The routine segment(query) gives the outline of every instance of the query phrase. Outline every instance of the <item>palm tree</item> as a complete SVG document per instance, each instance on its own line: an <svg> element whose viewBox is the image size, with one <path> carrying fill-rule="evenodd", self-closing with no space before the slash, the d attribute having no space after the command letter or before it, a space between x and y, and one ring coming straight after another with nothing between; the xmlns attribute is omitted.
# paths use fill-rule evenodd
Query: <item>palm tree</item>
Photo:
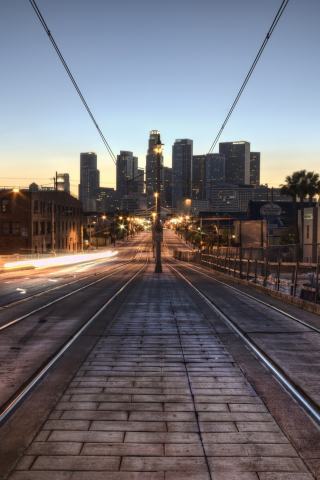
<svg viewBox="0 0 320 480"><path fill-rule="evenodd" d="M297 205L298 185L299 181L299 177L295 171L291 176L289 174L285 179L285 184L281 184L280 194L283 195L292 197L293 211L294 215L295 231L295 242L299 244L299 229L298 224Z"/></svg>
<svg viewBox="0 0 320 480"><path fill-rule="evenodd" d="M314 172L308 172L307 175L307 194L309 198L309 207L312 207L312 199L315 195L319 195L320 193L320 187L319 174L315 174Z"/></svg>
<svg viewBox="0 0 320 480"><path fill-rule="evenodd" d="M301 242L303 245L304 239L304 200L308 194L308 183L307 174L306 170L301 170L297 172L294 172L294 175L297 175L298 179L297 194L299 196L300 200L300 204L301 224Z"/></svg>

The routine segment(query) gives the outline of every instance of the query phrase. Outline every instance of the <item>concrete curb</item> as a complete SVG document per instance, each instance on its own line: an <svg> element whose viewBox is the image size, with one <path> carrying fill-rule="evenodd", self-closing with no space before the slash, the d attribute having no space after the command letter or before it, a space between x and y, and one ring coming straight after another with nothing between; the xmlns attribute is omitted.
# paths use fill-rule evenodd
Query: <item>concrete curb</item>
<svg viewBox="0 0 320 480"><path fill-rule="evenodd" d="M0 274L11 273L12 273L25 270L33 270L36 268L32 266L27 266L25 267L18 268L4 269L0 269Z"/></svg>

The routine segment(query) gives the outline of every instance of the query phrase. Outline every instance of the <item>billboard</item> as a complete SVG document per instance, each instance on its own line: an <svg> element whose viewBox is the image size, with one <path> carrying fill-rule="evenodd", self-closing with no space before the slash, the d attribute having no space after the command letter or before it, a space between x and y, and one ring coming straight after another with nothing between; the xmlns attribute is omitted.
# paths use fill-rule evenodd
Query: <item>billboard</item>
<svg viewBox="0 0 320 480"><path fill-rule="evenodd" d="M235 221L235 241L243 247L262 247L267 245L267 222L264 220L248 220L244 221Z"/></svg>
<svg viewBox="0 0 320 480"><path fill-rule="evenodd" d="M272 203L271 203L263 205L260 209L260 212L262 216L274 216L276 217L280 216L282 211L280 206Z"/></svg>

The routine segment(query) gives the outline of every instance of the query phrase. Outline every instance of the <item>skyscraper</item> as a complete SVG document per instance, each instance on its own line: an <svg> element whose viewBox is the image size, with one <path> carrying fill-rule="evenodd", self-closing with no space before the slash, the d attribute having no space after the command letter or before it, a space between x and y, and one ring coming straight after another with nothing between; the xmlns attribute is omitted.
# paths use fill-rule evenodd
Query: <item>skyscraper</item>
<svg viewBox="0 0 320 480"><path fill-rule="evenodd" d="M192 162L192 177L193 181L192 186L192 200L205 200L206 176L206 155L194 155Z"/></svg>
<svg viewBox="0 0 320 480"><path fill-rule="evenodd" d="M169 207L172 207L172 168L165 167L164 172L164 190L163 201L162 203Z"/></svg>
<svg viewBox="0 0 320 480"><path fill-rule="evenodd" d="M94 194L95 189L99 188L100 180L100 173L97 167L97 154L92 152L85 153L80 153L80 173L79 196L79 200L82 202L84 211L88 211L92 210L92 201Z"/></svg>
<svg viewBox="0 0 320 480"><path fill-rule="evenodd" d="M206 155L206 169L205 174L206 184L206 194L205 198L210 201L211 195L211 186L214 185L225 184L225 155L220 153L212 153Z"/></svg>
<svg viewBox="0 0 320 480"><path fill-rule="evenodd" d="M113 188L104 187L100 187L94 191L95 201L96 207L94 210L98 212L110 212L119 209L119 203L117 193Z"/></svg>
<svg viewBox="0 0 320 480"><path fill-rule="evenodd" d="M245 141L239 141L237 142L227 142L219 143L219 153L220 153L225 155L225 182L231 184L236 184L240 185L243 184L250 185L250 143Z"/></svg>
<svg viewBox="0 0 320 480"><path fill-rule="evenodd" d="M247 212L249 202L253 199L253 194L254 188L250 185L216 184L218 185L212 185L211 190L211 205L212 211L217 212Z"/></svg>
<svg viewBox="0 0 320 480"><path fill-rule="evenodd" d="M260 152L250 152L250 184L255 186L256 187L260 185Z"/></svg>
<svg viewBox="0 0 320 480"><path fill-rule="evenodd" d="M117 155L116 172L116 189L121 198L125 195L133 193L136 184L132 183L127 181L132 179L138 176L138 158L133 156L133 153L129 151L120 151L120 155Z"/></svg>
<svg viewBox="0 0 320 480"><path fill-rule="evenodd" d="M144 169L138 167L138 177L136 180L137 183L133 184L135 185L135 193L141 194L144 193L145 188L144 185Z"/></svg>
<svg viewBox="0 0 320 480"><path fill-rule="evenodd" d="M149 135L148 148L146 159L146 168L145 172L146 188L146 193L152 195L156 192L157 167L157 155L154 151L154 145L158 138L158 134L161 133L157 130L151 130ZM160 166L163 167L163 157L161 154L160 161ZM161 178L163 181L163 172L161 168ZM163 184L161 184L161 188L163 192Z"/></svg>
<svg viewBox="0 0 320 480"><path fill-rule="evenodd" d="M176 207L178 201L184 198L191 198L192 188L192 169L193 147L193 140L187 139L177 139L172 148L172 161L173 183L173 206Z"/></svg>

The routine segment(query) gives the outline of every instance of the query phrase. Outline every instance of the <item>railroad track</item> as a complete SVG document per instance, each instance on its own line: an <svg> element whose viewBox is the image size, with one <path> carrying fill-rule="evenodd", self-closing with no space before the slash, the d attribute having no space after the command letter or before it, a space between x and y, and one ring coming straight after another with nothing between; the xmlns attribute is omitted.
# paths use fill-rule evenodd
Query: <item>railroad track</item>
<svg viewBox="0 0 320 480"><path fill-rule="evenodd" d="M320 334L320 329L282 310L266 302L236 288L220 280L213 276L209 274L200 267L192 267L185 262L181 262L173 258L167 258L172 262L178 264L190 270L209 278L214 281L244 296L249 298L254 301L263 305L285 316L290 319L307 327Z"/></svg>
<svg viewBox="0 0 320 480"><path fill-rule="evenodd" d="M146 260L140 269L131 276L128 281L117 290L108 300L75 331L65 344L59 347L53 355L40 366L37 372L29 377L23 384L18 391L7 400L0 410L0 426L4 423L30 392L56 363L66 351L101 313L109 306L112 301L116 299L121 292L144 270L150 261L147 253ZM74 294L78 293L82 290L86 289L107 278L133 266L141 260L142 254L142 248L141 250L139 259L135 262L125 266L110 274L100 279L72 292L44 305L1 327L2 331L12 326L18 322L30 316L36 312L45 308Z"/></svg>
<svg viewBox="0 0 320 480"><path fill-rule="evenodd" d="M166 265L184 280L206 303L233 332L241 339L254 355L272 374L285 388L311 417L320 425L320 408L304 390L293 382L280 366L247 335L242 328L237 325L226 313L223 309L219 306L182 273L172 265L185 267L191 270L225 286L273 310L309 328L318 333L320 333L319 329L277 308L227 284L211 276L197 268L193 268L184 263L171 258L166 254L167 258Z"/></svg>
<svg viewBox="0 0 320 480"><path fill-rule="evenodd" d="M136 261L131 261L127 262L123 265L115 267L113 272L101 278L68 293L29 312L28 313L16 318L5 324L0 326L0 332L13 325L29 317L35 313L50 306L67 298L98 283L99 283L107 278L116 274L124 270L130 266L136 263L140 260L142 251L140 254L140 258L135 260ZM85 278L88 278L104 273L105 272L100 272L99 274L95 274ZM77 280L76 282L72 282L67 285L79 282ZM111 269L105 270L109 272ZM47 291L46 291L42 293L47 293ZM35 295L36 298L39 295ZM51 293L52 289L49 290ZM67 286L66 284L63 286Z"/></svg>

